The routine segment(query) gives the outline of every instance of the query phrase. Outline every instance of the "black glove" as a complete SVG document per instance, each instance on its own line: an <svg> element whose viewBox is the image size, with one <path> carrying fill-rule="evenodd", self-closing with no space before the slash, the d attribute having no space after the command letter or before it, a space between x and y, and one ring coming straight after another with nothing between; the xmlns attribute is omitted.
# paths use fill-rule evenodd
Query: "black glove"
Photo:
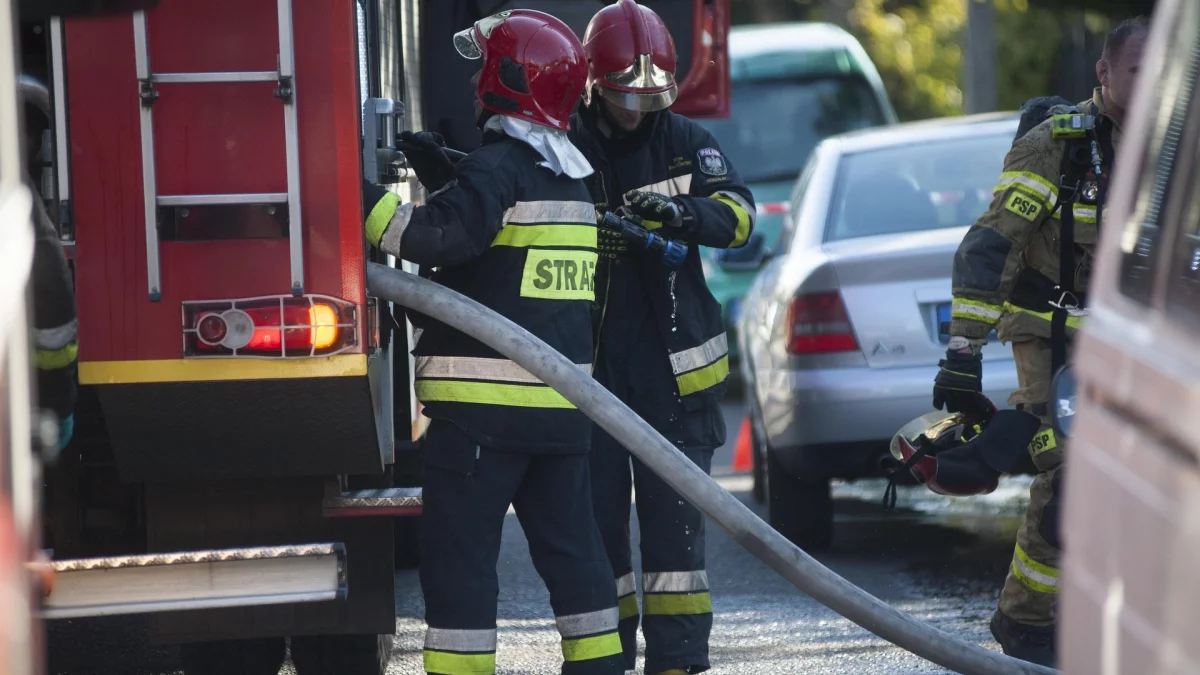
<svg viewBox="0 0 1200 675"><path fill-rule="evenodd" d="M969 346L963 349L947 349L946 358L939 362L940 370L936 376L933 391L933 408L941 410L944 404L946 411L953 413L963 412L967 413L982 412L986 405L982 396L981 375L981 355Z"/></svg>
<svg viewBox="0 0 1200 675"><path fill-rule="evenodd" d="M625 198L629 201L629 209L636 215L643 219L660 222L665 226L677 227L682 225L683 210L679 204L669 197L658 193L633 190L625 194Z"/></svg>
<svg viewBox="0 0 1200 675"><path fill-rule="evenodd" d="M404 154L408 164L416 174L419 181L431 192L437 191L450 181L453 175L453 165L442 150L445 145L444 139L439 133L424 131L419 132L403 131L398 136L399 148Z"/></svg>

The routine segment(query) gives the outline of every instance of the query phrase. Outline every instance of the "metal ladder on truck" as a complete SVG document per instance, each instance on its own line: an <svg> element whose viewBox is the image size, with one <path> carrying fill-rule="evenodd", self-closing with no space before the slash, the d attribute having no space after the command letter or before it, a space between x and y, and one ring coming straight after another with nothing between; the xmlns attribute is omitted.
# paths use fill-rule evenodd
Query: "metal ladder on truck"
<svg viewBox="0 0 1200 675"><path fill-rule="evenodd" d="M286 204L289 218L290 274L290 292L297 296L304 294L303 233L301 216L299 147L294 66L294 49L291 0L277 0L279 50L276 71L156 73L151 70L148 33L145 11L133 13L136 68L139 86L141 154L143 175L149 299L153 302L161 300L161 283L159 251L158 207L216 206L263 204ZM158 195L155 160L153 106L159 95L154 84L243 83L250 82L277 82L273 95L282 101L285 133L287 193L275 193Z"/></svg>

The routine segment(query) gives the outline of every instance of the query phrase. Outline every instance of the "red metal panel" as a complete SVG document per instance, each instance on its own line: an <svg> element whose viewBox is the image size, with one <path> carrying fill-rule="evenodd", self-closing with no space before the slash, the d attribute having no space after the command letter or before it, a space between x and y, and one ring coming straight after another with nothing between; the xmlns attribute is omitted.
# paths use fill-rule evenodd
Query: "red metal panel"
<svg viewBox="0 0 1200 675"><path fill-rule="evenodd" d="M232 298L289 292L288 240L272 239L161 243L162 300L150 303L147 291L138 99L131 19L127 16L66 21L68 105L74 198L81 362L181 358L180 303L186 300ZM302 207L306 292L339 296L360 305L360 317L365 317L358 92L353 0L305 0L293 2ZM286 182L282 105L269 83L161 84L155 107L155 151L159 195L223 192L283 192ZM147 15L152 72L274 70L278 42L274 0L165 0Z"/></svg>

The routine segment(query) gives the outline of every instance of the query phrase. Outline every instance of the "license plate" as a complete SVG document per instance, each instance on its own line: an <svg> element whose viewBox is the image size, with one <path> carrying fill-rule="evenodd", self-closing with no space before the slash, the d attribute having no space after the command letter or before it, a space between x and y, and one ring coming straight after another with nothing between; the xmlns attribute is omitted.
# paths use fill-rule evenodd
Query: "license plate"
<svg viewBox="0 0 1200 675"><path fill-rule="evenodd" d="M949 339L949 330L951 319L951 303L938 304L937 311L937 328L939 341L944 344L948 343Z"/></svg>

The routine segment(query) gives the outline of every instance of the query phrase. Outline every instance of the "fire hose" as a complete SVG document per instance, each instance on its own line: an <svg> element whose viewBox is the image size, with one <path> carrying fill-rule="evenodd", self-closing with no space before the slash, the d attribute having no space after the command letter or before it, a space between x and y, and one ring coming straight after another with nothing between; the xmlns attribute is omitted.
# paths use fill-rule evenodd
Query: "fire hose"
<svg viewBox="0 0 1200 675"><path fill-rule="evenodd" d="M1055 675L1056 670L1018 660L964 641L902 613L836 574L780 535L685 456L641 418L566 357L514 323L469 298L429 280L372 262L367 269L367 286L373 295L430 316L475 338L509 358L553 388L617 440L689 502L721 526L738 543L802 591L849 620L880 637L934 663L965 675Z"/></svg>

